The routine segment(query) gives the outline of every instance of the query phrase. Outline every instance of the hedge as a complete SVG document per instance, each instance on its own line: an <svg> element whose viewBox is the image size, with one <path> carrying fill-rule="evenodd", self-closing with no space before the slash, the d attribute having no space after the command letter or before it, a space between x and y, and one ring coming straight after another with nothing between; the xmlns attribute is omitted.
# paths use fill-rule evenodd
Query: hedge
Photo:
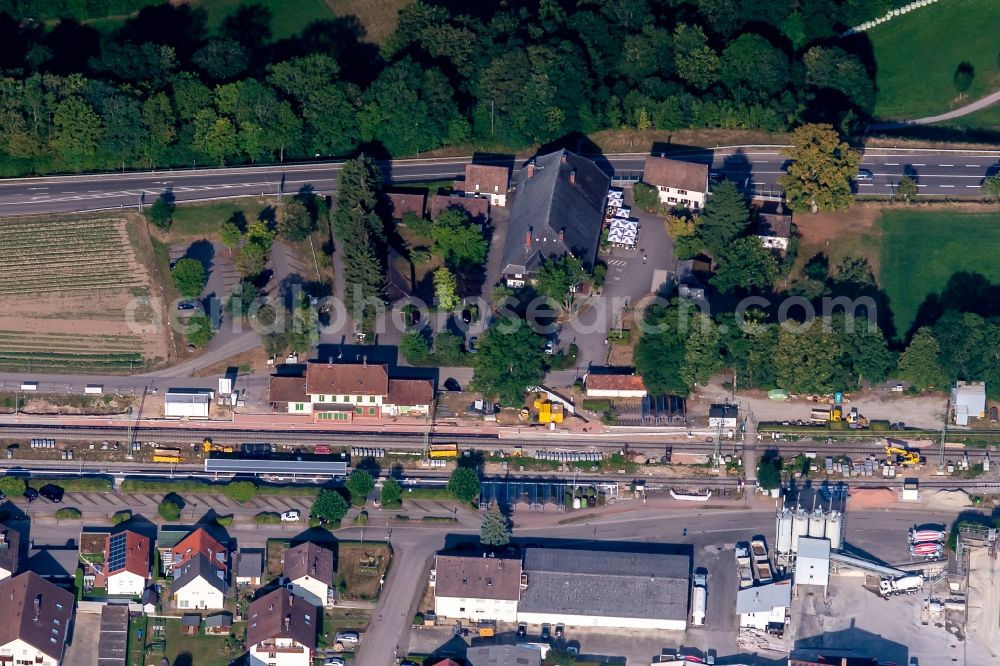
<svg viewBox="0 0 1000 666"><path fill-rule="evenodd" d="M78 520L82 518L82 514L80 510L72 507L66 507L55 512L55 518L58 520Z"/></svg>
<svg viewBox="0 0 1000 666"><path fill-rule="evenodd" d="M160 492L165 493L169 492L207 494L223 494L228 496L232 493L246 492L246 486L255 484L245 481L237 481L229 483L214 483L190 479L166 480L128 479L122 482L121 488L123 492L154 493ZM256 494L287 496L304 496L308 497L317 495L320 489L314 486L282 486L256 485L255 490Z"/></svg>
<svg viewBox="0 0 1000 666"><path fill-rule="evenodd" d="M281 520L280 514L273 512L262 512L255 515L253 519L256 524L279 524Z"/></svg>

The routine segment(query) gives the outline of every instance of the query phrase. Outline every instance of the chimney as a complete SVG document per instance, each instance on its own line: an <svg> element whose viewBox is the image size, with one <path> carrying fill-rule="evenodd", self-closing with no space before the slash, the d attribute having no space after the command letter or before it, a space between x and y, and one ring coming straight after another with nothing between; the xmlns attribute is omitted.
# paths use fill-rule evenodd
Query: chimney
<svg viewBox="0 0 1000 666"><path fill-rule="evenodd" d="M289 599L289 605L292 606L293 604L294 598L294 594L291 592L289 592L289 596L288 601Z"/></svg>
<svg viewBox="0 0 1000 666"><path fill-rule="evenodd" d="M34 602L34 621L38 623L40 616L40 610L42 595L40 594L35 597Z"/></svg>
<svg viewBox="0 0 1000 666"><path fill-rule="evenodd" d="M569 182L572 186L576 184L576 169L574 169L570 172L569 177Z"/></svg>
<svg viewBox="0 0 1000 666"><path fill-rule="evenodd" d="M285 632L289 632L290 630L291 615L289 614L285 616L284 621L284 628Z"/></svg>
<svg viewBox="0 0 1000 666"><path fill-rule="evenodd" d="M362 361L363 359L363 367L366 368L367 368L367 355L364 355Z"/></svg>
<svg viewBox="0 0 1000 666"><path fill-rule="evenodd" d="M535 170L535 160L531 159L527 166L527 178L530 179L534 176Z"/></svg>
<svg viewBox="0 0 1000 666"><path fill-rule="evenodd" d="M565 241L565 237L564 228L559 229L559 239L560 243Z"/></svg>
<svg viewBox="0 0 1000 666"><path fill-rule="evenodd" d="M568 163L568 159L567 154L564 150L561 155L561 162L562 164L566 164Z"/></svg>
<svg viewBox="0 0 1000 666"><path fill-rule="evenodd" d="M660 158L666 158L665 152L660 152Z"/></svg>
<svg viewBox="0 0 1000 666"><path fill-rule="evenodd" d="M532 231L530 228L526 231L525 238L525 244L526 248L530 249L532 245Z"/></svg>

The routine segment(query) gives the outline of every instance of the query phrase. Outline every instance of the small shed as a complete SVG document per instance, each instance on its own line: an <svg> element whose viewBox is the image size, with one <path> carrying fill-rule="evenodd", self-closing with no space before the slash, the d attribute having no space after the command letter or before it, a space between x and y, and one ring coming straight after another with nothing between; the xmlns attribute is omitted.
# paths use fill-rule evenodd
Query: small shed
<svg viewBox="0 0 1000 666"><path fill-rule="evenodd" d="M709 427L716 428L720 427L725 428L736 428L738 421L738 406L733 404L725 404L719 403L710 405L709 414Z"/></svg>
<svg viewBox="0 0 1000 666"><path fill-rule="evenodd" d="M238 554L236 568L236 585L260 586L261 582L261 578L263 569L263 554L260 550L252 549L241 549Z"/></svg>
<svg viewBox="0 0 1000 666"><path fill-rule="evenodd" d="M214 392L210 390L196 389L186 389L170 388L164 396L164 416L168 418L192 418L207 419Z"/></svg>
<svg viewBox="0 0 1000 666"><path fill-rule="evenodd" d="M187 635L198 635L200 630L201 616L197 614L184 614L182 617L182 634Z"/></svg>
<svg viewBox="0 0 1000 666"><path fill-rule="evenodd" d="M970 418L981 419L986 417L986 386L984 382L972 382L958 381L952 391L952 407L954 411L954 421L956 425L967 426Z"/></svg>
<svg viewBox="0 0 1000 666"><path fill-rule="evenodd" d="M206 635L229 635L232 625L232 616L228 613L224 612L211 615L205 618L205 631Z"/></svg>
<svg viewBox="0 0 1000 666"><path fill-rule="evenodd" d="M150 585L142 592L141 601L143 612L146 615L152 615L156 613L159 600L159 593L156 584Z"/></svg>

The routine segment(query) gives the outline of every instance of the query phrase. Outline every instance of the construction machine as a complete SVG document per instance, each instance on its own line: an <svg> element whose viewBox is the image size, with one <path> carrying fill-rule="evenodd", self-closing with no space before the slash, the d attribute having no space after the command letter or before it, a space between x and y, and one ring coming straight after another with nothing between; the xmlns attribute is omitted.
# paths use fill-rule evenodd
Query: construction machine
<svg viewBox="0 0 1000 666"><path fill-rule="evenodd" d="M233 453L235 448L229 445L224 445L213 443L211 439L207 438L203 440L202 448L204 453L218 452L221 453Z"/></svg>
<svg viewBox="0 0 1000 666"><path fill-rule="evenodd" d="M912 450L898 443L887 442L885 448L885 454L888 460L897 464L905 466L915 466L922 462L919 451Z"/></svg>
<svg viewBox="0 0 1000 666"><path fill-rule="evenodd" d="M869 420L859 413L858 407L852 407L850 411L846 415L846 421L851 429L861 429L869 427Z"/></svg>

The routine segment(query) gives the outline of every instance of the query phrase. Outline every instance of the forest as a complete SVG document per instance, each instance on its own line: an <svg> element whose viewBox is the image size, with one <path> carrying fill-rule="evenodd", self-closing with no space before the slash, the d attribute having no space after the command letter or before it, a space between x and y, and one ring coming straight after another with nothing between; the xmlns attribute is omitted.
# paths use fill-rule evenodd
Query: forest
<svg viewBox="0 0 1000 666"><path fill-rule="evenodd" d="M898 0L543 0L525 2L418 0L402 10L397 30L379 45L368 42L362 23L351 16L313 22L295 37L273 39L271 10L251 3L240 6L210 30L203 8L186 4L150 4L143 0L0 0L0 176L78 171L274 162L365 154L381 158L409 156L447 146L512 151L606 129L749 128L770 131L786 130L807 122L824 121L847 133L869 118L876 102L870 48L865 35L839 39L838 33L902 3ZM96 27L93 18L126 14L125 21Z"/></svg>

